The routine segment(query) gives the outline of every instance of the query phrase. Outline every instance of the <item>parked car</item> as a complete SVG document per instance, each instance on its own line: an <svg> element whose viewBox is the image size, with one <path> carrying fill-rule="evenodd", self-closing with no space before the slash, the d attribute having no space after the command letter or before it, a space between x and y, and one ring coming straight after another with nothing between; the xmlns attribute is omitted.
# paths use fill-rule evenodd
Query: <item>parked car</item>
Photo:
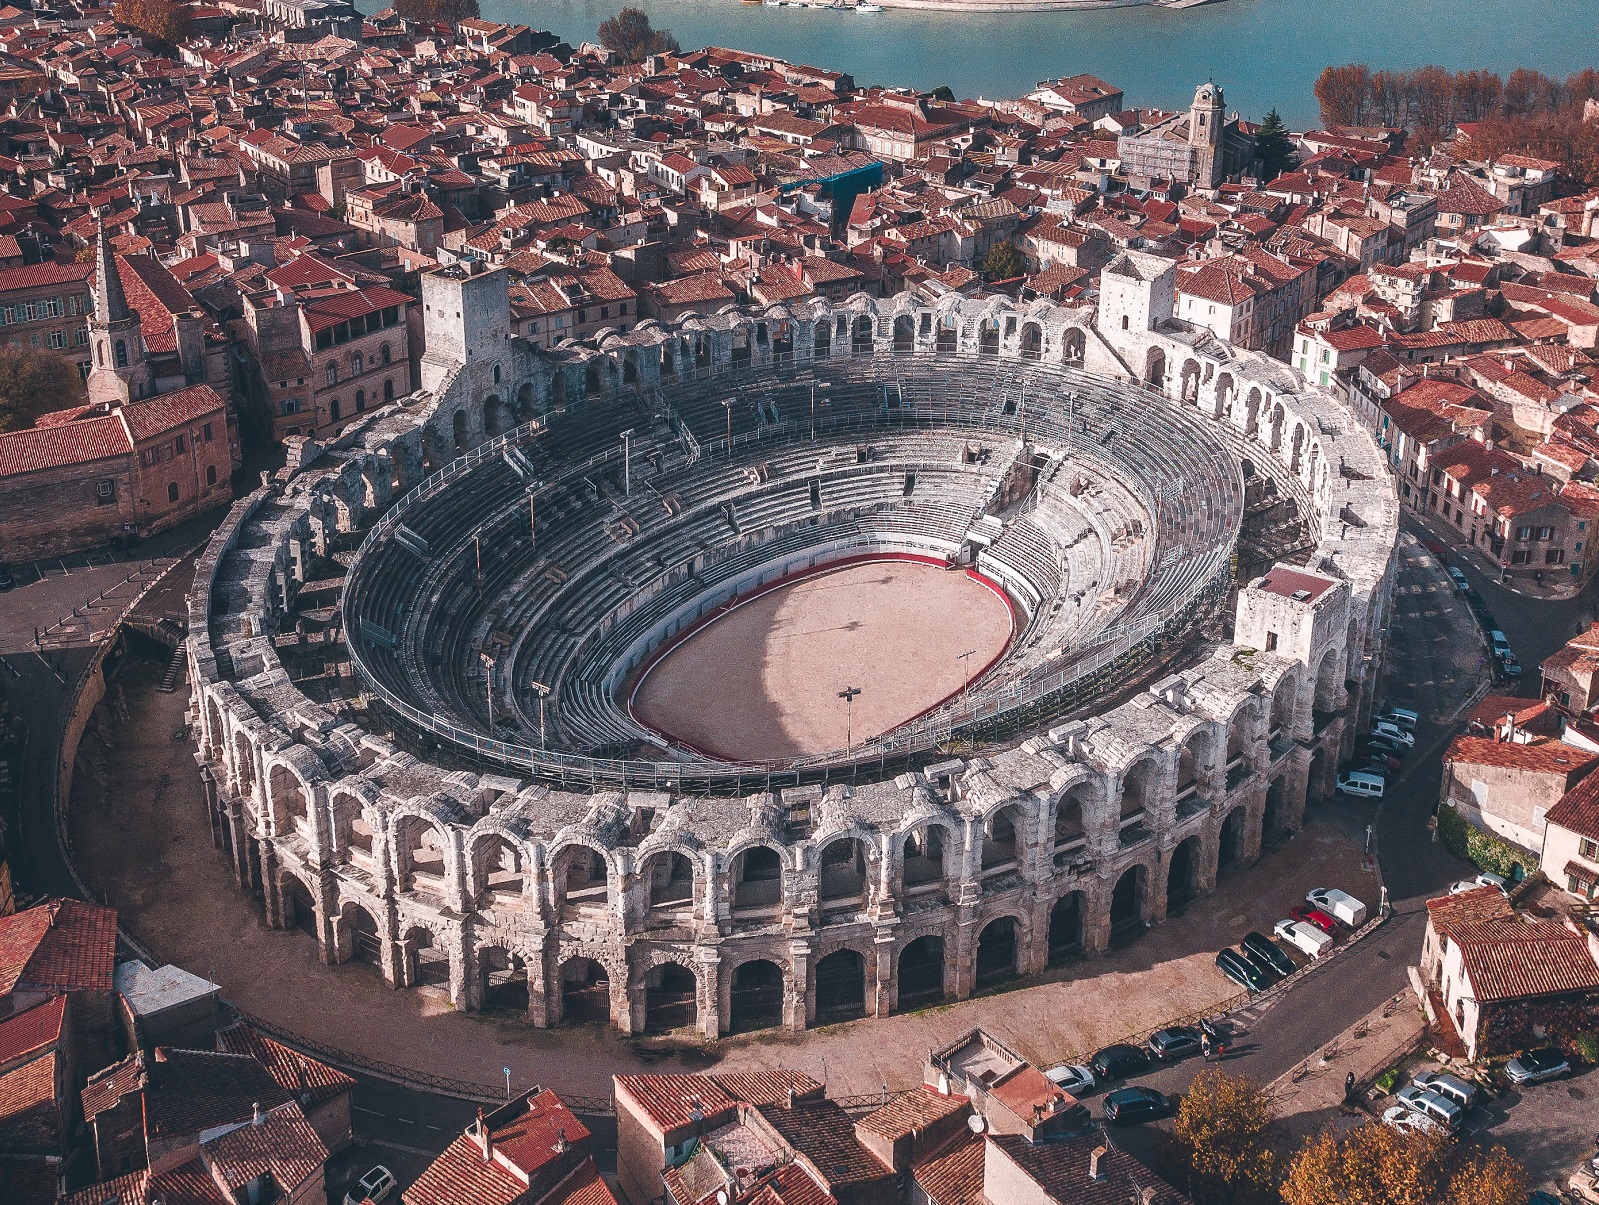
<svg viewBox="0 0 1599 1205"><path fill-rule="evenodd" d="M1455 566L1449 566L1447 572L1457 590L1462 593L1470 589L1469 581L1461 569Z"/></svg>
<svg viewBox="0 0 1599 1205"><path fill-rule="evenodd" d="M1464 1116L1465 1111L1458 1103L1413 1082L1394 1094L1398 1103L1452 1131L1458 1129Z"/></svg>
<svg viewBox="0 0 1599 1205"><path fill-rule="evenodd" d="M1366 750L1377 752L1387 756L1401 759L1409 751L1409 747L1397 740L1386 735L1368 734L1361 747Z"/></svg>
<svg viewBox="0 0 1599 1205"><path fill-rule="evenodd" d="M1149 1057L1145 1051L1133 1045L1123 1043L1109 1046L1097 1052L1091 1059L1089 1065L1098 1083L1105 1083L1115 1079L1122 1079L1147 1071L1149 1067Z"/></svg>
<svg viewBox="0 0 1599 1205"><path fill-rule="evenodd" d="M1336 782L1335 787L1339 793L1359 798L1381 799L1385 793L1387 780L1382 774L1356 770L1341 776Z"/></svg>
<svg viewBox="0 0 1599 1205"><path fill-rule="evenodd" d="M1360 755L1374 765L1379 765L1388 771L1396 773L1403 769L1403 760L1390 751L1379 749L1372 745L1368 744L1361 747Z"/></svg>
<svg viewBox="0 0 1599 1205"><path fill-rule="evenodd" d="M1411 709L1392 707L1374 717L1379 721L1394 723L1412 733L1419 723L1419 713Z"/></svg>
<svg viewBox="0 0 1599 1205"><path fill-rule="evenodd" d="M1063 1065L1044 1072L1046 1078L1052 1083L1074 1097L1079 1097L1093 1090L1096 1083L1095 1072L1087 1065Z"/></svg>
<svg viewBox="0 0 1599 1205"><path fill-rule="evenodd" d="M1507 636L1502 630L1492 629L1488 633L1488 640L1495 656L1499 656L1512 650Z"/></svg>
<svg viewBox="0 0 1599 1205"><path fill-rule="evenodd" d="M1429 1118L1413 1111L1402 1105L1396 1105L1384 1110L1381 1120L1384 1124L1403 1132L1417 1132L1430 1133L1437 1132L1441 1127Z"/></svg>
<svg viewBox="0 0 1599 1205"><path fill-rule="evenodd" d="M1242 954L1230 947L1217 953L1215 964L1222 973L1249 991L1261 991L1271 986L1274 978L1264 973Z"/></svg>
<svg viewBox="0 0 1599 1205"><path fill-rule="evenodd" d="M1337 923L1331 916L1318 908L1302 906L1290 909L1290 915L1294 920L1314 925L1330 936L1335 935L1337 928Z"/></svg>
<svg viewBox="0 0 1599 1205"><path fill-rule="evenodd" d="M1106 1118L1114 1124L1125 1125L1164 1118L1173 1111L1174 1099L1155 1089L1143 1086L1130 1086L1112 1092L1106 1097L1103 1108Z"/></svg>
<svg viewBox="0 0 1599 1205"><path fill-rule="evenodd" d="M1238 950L1252 966L1264 976L1269 983L1275 983L1285 976L1278 970L1271 960L1257 953L1240 943Z"/></svg>
<svg viewBox="0 0 1599 1205"><path fill-rule="evenodd" d="M1275 943L1265 935L1254 930L1245 935L1240 944L1242 949L1268 961L1279 975L1286 977L1294 972L1296 967L1292 959Z"/></svg>
<svg viewBox="0 0 1599 1205"><path fill-rule="evenodd" d="M1284 919L1277 923L1273 931L1278 938L1291 945L1312 958L1318 958L1335 944L1331 936L1321 929L1307 923L1293 919Z"/></svg>
<svg viewBox="0 0 1599 1205"><path fill-rule="evenodd" d="M1505 1066L1505 1074L1513 1084L1520 1085L1541 1083L1571 1073L1571 1064L1557 1048L1544 1047L1531 1050L1509 1061Z"/></svg>
<svg viewBox="0 0 1599 1205"><path fill-rule="evenodd" d="M1522 676L1523 670L1518 660L1514 654L1508 651L1500 655L1501 670L1507 677L1516 678Z"/></svg>
<svg viewBox="0 0 1599 1205"><path fill-rule="evenodd" d="M1201 1031L1191 1026L1173 1026L1158 1031L1148 1039L1149 1052L1157 1059L1164 1062L1175 1062L1200 1052L1201 1048Z"/></svg>
<svg viewBox="0 0 1599 1205"><path fill-rule="evenodd" d="M1357 928L1366 920L1367 910L1363 902L1347 893L1335 888L1312 888L1305 897L1307 903L1352 928Z"/></svg>
<svg viewBox="0 0 1599 1205"><path fill-rule="evenodd" d="M385 1166L379 1165L369 1170L346 1194L344 1199L345 1205L359 1205L364 1199L378 1204L385 1200L395 1188L396 1182L392 1173Z"/></svg>
<svg viewBox="0 0 1599 1205"><path fill-rule="evenodd" d="M1454 895L1484 887L1491 886L1496 887L1502 892L1508 894L1509 884L1507 880L1500 876L1491 872L1481 872L1473 878L1460 880L1452 884L1450 888L1450 894Z"/></svg>
<svg viewBox="0 0 1599 1205"><path fill-rule="evenodd" d="M1394 742L1400 747L1408 750L1414 746L1415 738L1413 733L1392 722L1380 721L1373 724L1372 737L1381 737Z"/></svg>
<svg viewBox="0 0 1599 1205"><path fill-rule="evenodd" d="M1412 1084L1433 1091L1453 1101L1463 1109L1468 1111L1475 1106L1480 1095L1478 1087L1473 1084L1445 1072L1424 1072L1413 1077Z"/></svg>

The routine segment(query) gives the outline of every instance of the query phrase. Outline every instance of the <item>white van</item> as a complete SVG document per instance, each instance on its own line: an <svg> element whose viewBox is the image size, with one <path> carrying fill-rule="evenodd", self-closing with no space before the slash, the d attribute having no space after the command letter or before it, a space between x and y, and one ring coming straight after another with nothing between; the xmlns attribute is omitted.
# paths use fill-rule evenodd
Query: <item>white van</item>
<svg viewBox="0 0 1599 1205"><path fill-rule="evenodd" d="M1366 919L1367 909L1363 902L1349 894L1334 888L1314 888L1306 894L1306 903L1327 913L1351 928L1358 928Z"/></svg>
<svg viewBox="0 0 1599 1205"><path fill-rule="evenodd" d="M1373 724L1372 731L1373 735L1385 737L1407 749L1412 748L1415 743L1415 735L1394 722L1379 720Z"/></svg>
<svg viewBox="0 0 1599 1205"><path fill-rule="evenodd" d="M1296 948L1311 958L1318 958L1334 944L1333 939L1319 928L1304 922L1286 919L1278 922L1273 931L1275 936Z"/></svg>
<svg viewBox="0 0 1599 1205"><path fill-rule="evenodd" d="M1376 716L1375 720L1395 723L1406 730L1414 731L1419 721L1419 714L1415 711L1407 708L1391 707Z"/></svg>
<svg viewBox="0 0 1599 1205"><path fill-rule="evenodd" d="M1366 798L1383 798L1385 787L1384 779L1379 775L1363 771L1354 771L1340 778L1336 784L1336 789L1344 794Z"/></svg>

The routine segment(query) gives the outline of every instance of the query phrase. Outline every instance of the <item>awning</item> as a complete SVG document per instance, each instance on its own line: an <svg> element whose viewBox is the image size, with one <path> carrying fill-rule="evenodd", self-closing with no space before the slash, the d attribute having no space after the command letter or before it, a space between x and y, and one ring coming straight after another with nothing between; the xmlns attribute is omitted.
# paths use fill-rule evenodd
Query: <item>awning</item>
<svg viewBox="0 0 1599 1205"><path fill-rule="evenodd" d="M1565 873L1570 881L1591 892L1599 882L1599 871L1572 859L1566 864Z"/></svg>

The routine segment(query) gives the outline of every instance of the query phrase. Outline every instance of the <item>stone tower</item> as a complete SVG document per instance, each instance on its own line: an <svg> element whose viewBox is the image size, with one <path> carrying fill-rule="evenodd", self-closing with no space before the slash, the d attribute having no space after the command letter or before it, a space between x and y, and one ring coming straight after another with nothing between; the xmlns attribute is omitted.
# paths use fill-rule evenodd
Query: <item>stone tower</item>
<svg viewBox="0 0 1599 1205"><path fill-rule="evenodd" d="M1221 89L1211 81L1197 87L1190 112L1189 141L1195 150L1193 185L1198 188L1214 189L1221 183L1224 175L1223 135L1224 127L1224 97Z"/></svg>
<svg viewBox="0 0 1599 1205"><path fill-rule="evenodd" d="M421 289L424 306L425 351L421 366L422 388L435 391L459 367L474 379L473 396L481 397L494 385L501 383L493 368L509 364L511 328L507 275L503 269L489 269L473 260L422 274Z"/></svg>
<svg viewBox="0 0 1599 1205"><path fill-rule="evenodd" d="M150 395L152 391L151 371L143 342L139 315L127 303L116 264L103 224L97 224L96 251L96 275L93 296L93 314L88 323L92 368L87 380L89 403L115 406Z"/></svg>

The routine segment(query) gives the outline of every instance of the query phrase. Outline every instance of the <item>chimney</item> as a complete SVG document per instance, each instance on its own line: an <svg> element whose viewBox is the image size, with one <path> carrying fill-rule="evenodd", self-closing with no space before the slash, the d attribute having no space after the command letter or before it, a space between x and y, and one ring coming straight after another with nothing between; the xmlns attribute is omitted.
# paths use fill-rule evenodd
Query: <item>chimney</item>
<svg viewBox="0 0 1599 1205"><path fill-rule="evenodd" d="M559 1130L557 1140L553 1149L559 1154L565 1154L570 1149L570 1145L567 1139L565 1128L563 1127Z"/></svg>
<svg viewBox="0 0 1599 1205"><path fill-rule="evenodd" d="M1106 1178L1100 1169L1101 1160L1108 1154L1108 1145L1101 1145L1093 1150L1090 1157L1089 1176L1090 1181L1100 1181Z"/></svg>
<svg viewBox="0 0 1599 1205"><path fill-rule="evenodd" d="M253 1111L252 1124L258 1127L264 1124L266 1116L259 1102L255 1102L252 1107Z"/></svg>
<svg viewBox="0 0 1599 1205"><path fill-rule="evenodd" d="M951 1087L949 1079L946 1073L940 1072L937 1084L937 1091L939 1095L948 1097L951 1091Z"/></svg>
<svg viewBox="0 0 1599 1205"><path fill-rule="evenodd" d="M478 1146L486 1162L492 1158L492 1139L485 1120L485 1114L481 1105L477 1111L476 1129L474 1135Z"/></svg>

